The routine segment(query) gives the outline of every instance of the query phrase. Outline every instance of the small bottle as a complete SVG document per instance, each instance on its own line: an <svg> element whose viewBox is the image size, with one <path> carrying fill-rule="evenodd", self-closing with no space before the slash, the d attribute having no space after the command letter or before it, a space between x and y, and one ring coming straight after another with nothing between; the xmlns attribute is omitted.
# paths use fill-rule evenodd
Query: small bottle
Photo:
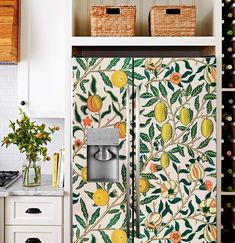
<svg viewBox="0 0 235 243"><path fill-rule="evenodd" d="M226 141L222 144L222 155L225 159L226 161L229 158L230 159L234 158L232 157L235 156L235 147L233 143Z"/></svg>
<svg viewBox="0 0 235 243"><path fill-rule="evenodd" d="M222 69L223 71L229 73L227 72L232 72L233 70L233 64L231 61L230 63L224 64L222 65Z"/></svg>
<svg viewBox="0 0 235 243"><path fill-rule="evenodd" d="M235 86L235 75L231 74L227 74L227 73L223 75L222 76L222 84L223 88L234 88Z"/></svg>
<svg viewBox="0 0 235 243"><path fill-rule="evenodd" d="M230 7L232 8L223 8L223 18L225 25L229 25L232 24L232 23L234 19L234 12L235 14L234 8Z"/></svg>
<svg viewBox="0 0 235 243"><path fill-rule="evenodd" d="M233 118L231 114L227 113L223 113L222 116L222 121L225 123L231 123L233 120Z"/></svg>
<svg viewBox="0 0 235 243"><path fill-rule="evenodd" d="M228 56L232 56L234 53L234 42L230 41L224 41L222 45L223 45L223 51L222 51L225 57Z"/></svg>
<svg viewBox="0 0 235 243"><path fill-rule="evenodd" d="M224 3L223 9L227 9L231 8L232 4L233 4L234 0L223 0L223 5Z"/></svg>
<svg viewBox="0 0 235 243"><path fill-rule="evenodd" d="M231 125L227 125L229 124L222 126L222 137L224 141L228 141L233 142L235 139L235 126Z"/></svg>
<svg viewBox="0 0 235 243"><path fill-rule="evenodd" d="M235 105L235 93L231 92L224 92L222 95L222 105L224 105L224 107L230 107L234 105Z"/></svg>
<svg viewBox="0 0 235 243"><path fill-rule="evenodd" d="M224 27L223 28L223 36L226 40L229 39L233 38L234 36L234 26L232 25Z"/></svg>

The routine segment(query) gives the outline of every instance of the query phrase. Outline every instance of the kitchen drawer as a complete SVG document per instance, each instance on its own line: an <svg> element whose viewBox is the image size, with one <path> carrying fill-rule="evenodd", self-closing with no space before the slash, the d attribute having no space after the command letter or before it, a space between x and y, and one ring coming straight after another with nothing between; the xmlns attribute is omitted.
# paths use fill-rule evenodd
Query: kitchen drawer
<svg viewBox="0 0 235 243"><path fill-rule="evenodd" d="M24 243L29 242L38 243L62 243L61 228L60 226L6 226L5 229L5 243ZM34 240L34 242L32 238L36 239Z"/></svg>
<svg viewBox="0 0 235 243"><path fill-rule="evenodd" d="M52 197L30 196L13 196L5 198L5 224L8 225L62 225L62 197Z"/></svg>

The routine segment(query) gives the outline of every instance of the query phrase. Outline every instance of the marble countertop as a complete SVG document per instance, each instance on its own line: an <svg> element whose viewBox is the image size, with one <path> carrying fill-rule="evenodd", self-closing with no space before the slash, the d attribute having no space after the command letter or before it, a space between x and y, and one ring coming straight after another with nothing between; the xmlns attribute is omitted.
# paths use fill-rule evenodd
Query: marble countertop
<svg viewBox="0 0 235 243"><path fill-rule="evenodd" d="M23 187L22 181L22 177L17 180L17 181L7 188L6 189L0 188L0 197L17 196L63 196L64 194L64 189L62 188L53 188L52 185L52 180L51 176L47 175L48 176L43 175L45 176L42 176L42 181L40 186L36 187Z"/></svg>

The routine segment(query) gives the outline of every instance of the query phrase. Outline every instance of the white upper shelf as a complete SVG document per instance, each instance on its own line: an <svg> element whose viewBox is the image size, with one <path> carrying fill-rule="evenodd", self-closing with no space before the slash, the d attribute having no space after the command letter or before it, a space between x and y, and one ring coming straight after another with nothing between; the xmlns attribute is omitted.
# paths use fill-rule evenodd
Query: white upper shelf
<svg viewBox="0 0 235 243"><path fill-rule="evenodd" d="M84 37L78 36L80 37L72 37L71 45L74 46L216 46L216 38L214 37L179 37L140 37L142 36L136 37Z"/></svg>

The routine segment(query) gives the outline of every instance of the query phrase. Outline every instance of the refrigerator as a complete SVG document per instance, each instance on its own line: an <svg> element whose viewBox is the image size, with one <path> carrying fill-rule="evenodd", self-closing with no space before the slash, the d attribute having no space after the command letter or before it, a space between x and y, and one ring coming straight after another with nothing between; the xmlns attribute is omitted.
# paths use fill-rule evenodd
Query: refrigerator
<svg viewBox="0 0 235 243"><path fill-rule="evenodd" d="M216 61L214 57L186 58L179 57L167 58L152 57L148 58L119 57L111 58L89 58L73 57L73 74L72 85L73 89L72 120L72 132L73 204L73 243L83 242L102 243L151 242L166 243L190 242L195 243L216 242Z"/></svg>

